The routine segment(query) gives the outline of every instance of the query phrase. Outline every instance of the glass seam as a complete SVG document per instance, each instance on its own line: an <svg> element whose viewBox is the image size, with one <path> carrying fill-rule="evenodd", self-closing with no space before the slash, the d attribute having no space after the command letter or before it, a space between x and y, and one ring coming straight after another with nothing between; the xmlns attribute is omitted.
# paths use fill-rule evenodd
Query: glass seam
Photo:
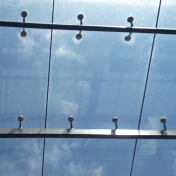
<svg viewBox="0 0 176 176"><path fill-rule="evenodd" d="M153 49L154 47L156 34L154 34L152 46L151 51L149 62L147 73L145 85L144 90L142 102L140 114L138 125L138 129L139 131L142 115L143 109L145 98L145 97L147 86L149 75L151 63L153 53ZM133 157L131 167L130 176L132 176L133 168L134 164L135 156L136 151L137 143L138 140L136 138L135 145L133 155ZM157 28L159 17L161 4L162 0L160 0L159 3L158 11L157 16L155 27L156 28Z"/></svg>
<svg viewBox="0 0 176 176"><path fill-rule="evenodd" d="M49 61L48 70L48 74L47 89L47 93L46 102L46 106L45 121L45 128L46 130L47 120L48 104L49 92L50 76L51 59L52 43L52 37L53 31L51 28L51 32L50 45ZM41 176L43 176L44 172L44 167L45 151L45 139L44 137L43 146L43 150L42 165L42 171ZM53 25L54 17L54 8L55 0L53 0L53 6L52 13L52 17L51 21Z"/></svg>

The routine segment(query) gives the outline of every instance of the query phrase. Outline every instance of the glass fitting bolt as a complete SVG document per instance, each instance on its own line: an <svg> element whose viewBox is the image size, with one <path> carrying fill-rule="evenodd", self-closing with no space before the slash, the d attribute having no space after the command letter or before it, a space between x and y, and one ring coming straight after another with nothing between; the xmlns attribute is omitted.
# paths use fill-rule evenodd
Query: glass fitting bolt
<svg viewBox="0 0 176 176"><path fill-rule="evenodd" d="M78 14L77 19L79 20L83 20L84 16L83 14Z"/></svg>
<svg viewBox="0 0 176 176"><path fill-rule="evenodd" d="M24 29L22 32L21 30L21 35L22 37L26 37L27 35L27 33Z"/></svg>
<svg viewBox="0 0 176 176"><path fill-rule="evenodd" d="M127 18L127 22L132 23L134 20L135 19L131 16L130 16Z"/></svg>
<svg viewBox="0 0 176 176"><path fill-rule="evenodd" d="M115 129L118 129L117 122L118 122L118 118L116 117L115 116L112 120L115 124Z"/></svg>
<svg viewBox="0 0 176 176"><path fill-rule="evenodd" d="M164 117L163 116L160 120L161 124L162 122L164 127L163 131L167 130L166 126L165 122L166 124L166 118Z"/></svg>
<svg viewBox="0 0 176 176"><path fill-rule="evenodd" d="M125 37L125 41L130 41L131 40L131 36L130 35L126 35Z"/></svg>
<svg viewBox="0 0 176 176"><path fill-rule="evenodd" d="M22 11L21 14L21 15L24 19L27 15L27 11Z"/></svg>
<svg viewBox="0 0 176 176"><path fill-rule="evenodd" d="M162 117L160 120L161 123L166 123L166 118Z"/></svg>
<svg viewBox="0 0 176 176"><path fill-rule="evenodd" d="M22 129L21 123L24 119L24 118L21 114L18 118L19 123L20 121L19 125L19 129Z"/></svg>
<svg viewBox="0 0 176 176"><path fill-rule="evenodd" d="M68 119L68 120L70 123L70 129L74 128L73 127L72 123L74 120L73 116L69 116Z"/></svg>
<svg viewBox="0 0 176 176"><path fill-rule="evenodd" d="M82 34L78 33L76 36L76 39L80 40L82 38Z"/></svg>

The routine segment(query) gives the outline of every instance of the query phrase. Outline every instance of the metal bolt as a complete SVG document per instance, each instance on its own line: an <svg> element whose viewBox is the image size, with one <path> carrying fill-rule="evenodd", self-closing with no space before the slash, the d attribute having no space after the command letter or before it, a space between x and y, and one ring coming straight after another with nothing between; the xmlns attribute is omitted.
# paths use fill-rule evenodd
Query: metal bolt
<svg viewBox="0 0 176 176"><path fill-rule="evenodd" d="M76 37L79 41L82 37L82 34L80 33L79 32L76 36Z"/></svg>
<svg viewBox="0 0 176 176"><path fill-rule="evenodd" d="M21 30L21 35L22 37L26 37L27 35L27 33L24 29L22 32Z"/></svg>
<svg viewBox="0 0 176 176"><path fill-rule="evenodd" d="M131 23L131 27L133 27L133 24L134 18L131 16L127 18L127 22Z"/></svg>
<svg viewBox="0 0 176 176"><path fill-rule="evenodd" d="M161 123L166 123L166 118L162 117L160 120Z"/></svg>
<svg viewBox="0 0 176 176"><path fill-rule="evenodd" d="M78 14L77 19L80 20L81 23L84 17L84 15L82 14Z"/></svg>
<svg viewBox="0 0 176 176"><path fill-rule="evenodd" d="M162 117L160 120L161 123L163 123L164 129L162 130L167 130L165 123L166 123L166 118Z"/></svg>
<svg viewBox="0 0 176 176"><path fill-rule="evenodd" d="M70 129L74 128L73 127L72 123L74 119L73 116L69 116L68 119L68 120L70 123Z"/></svg>
<svg viewBox="0 0 176 176"><path fill-rule="evenodd" d="M134 18L131 16L127 18L127 22L131 23L131 27L133 27L133 24ZM127 34L124 39L126 40L124 41L130 41L131 39L131 33L132 35L131 31L128 36Z"/></svg>
<svg viewBox="0 0 176 176"><path fill-rule="evenodd" d="M132 23L134 20L135 19L131 16L130 16L127 18L127 22Z"/></svg>
<svg viewBox="0 0 176 176"><path fill-rule="evenodd" d="M27 15L27 11L22 11L21 14L21 15L24 19Z"/></svg>
<svg viewBox="0 0 176 176"><path fill-rule="evenodd" d="M23 18L23 22L25 22L25 18L27 15L27 11L23 11L22 10L21 15ZM21 35L22 37L26 37L27 36L27 32L26 32L24 27L23 26L23 31L21 31Z"/></svg>
<svg viewBox="0 0 176 176"><path fill-rule="evenodd" d="M124 41L130 41L131 39L131 35L129 34L130 35L126 35L124 39L126 40Z"/></svg>
<svg viewBox="0 0 176 176"><path fill-rule="evenodd" d="M83 24L82 19L83 21L84 15L82 14L78 14L77 19L80 20L80 25L82 25ZM80 40L82 38L81 29L80 32L76 35L76 39Z"/></svg>
<svg viewBox="0 0 176 176"><path fill-rule="evenodd" d="M19 129L22 129L21 123L24 119L24 118L21 114L18 118L19 124Z"/></svg>
<svg viewBox="0 0 176 176"><path fill-rule="evenodd" d="M115 124L115 129L118 129L117 122L118 122L118 118L116 117L115 116L112 120Z"/></svg>

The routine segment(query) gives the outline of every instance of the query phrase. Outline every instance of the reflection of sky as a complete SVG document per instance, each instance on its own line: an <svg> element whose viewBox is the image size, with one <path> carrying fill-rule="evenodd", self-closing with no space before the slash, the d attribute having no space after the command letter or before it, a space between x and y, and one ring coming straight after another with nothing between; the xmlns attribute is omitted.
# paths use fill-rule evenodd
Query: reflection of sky
<svg viewBox="0 0 176 176"><path fill-rule="evenodd" d="M158 175L163 176L167 175L171 176L175 176L176 174L176 150L175 145L176 147L176 141L174 140L138 140L138 146L137 146L135 162L134 161L133 175L148 175L153 176Z"/></svg>
<svg viewBox="0 0 176 176"><path fill-rule="evenodd" d="M151 49L154 34L133 34L130 42L124 42L125 33L87 32L82 31L83 38L79 41L74 37L79 31L61 31L53 31L53 39L51 55L51 68L47 123L47 128L68 128L69 124L67 120L68 116L73 115L75 119L73 123L74 128L115 128L112 119L115 115L119 118L118 126L122 129L137 129ZM51 30L26 29L28 35L24 39L20 35L21 29L0 27L0 117L0 128L18 128L17 116L24 115L25 120L22 124L23 128L44 128L46 109L47 83ZM47 139L44 166L44 175L68 175L75 176L84 175L88 176L124 175L129 175L134 147L134 140L73 139ZM175 37L167 35L156 35L155 43L140 129L163 129L159 121L162 116L167 117L167 129L175 130L175 125L176 105L175 98L176 94L175 77ZM131 26L125 19L131 14L134 18L134 26L145 27L154 27L156 22L159 0L148 1L134 0L92 0L88 1L82 0L65 1L55 0L54 23L79 24L77 17L78 13L84 13L83 24L94 25L108 25ZM41 175L42 161L43 139L0 139L0 175ZM139 140L134 165L133 175L176 175L175 146L175 141L167 139L167 143L163 140ZM5 0L0 2L0 14L1 20L22 21L21 11L25 10L29 13L25 21L32 22L42 22L51 23L53 1L18 0L20 1ZM176 2L172 0L162 0L161 10L158 27L176 28L175 10Z"/></svg>
<svg viewBox="0 0 176 176"><path fill-rule="evenodd" d="M21 114L25 116L24 127L44 127L45 104L46 100L46 94L47 76L49 48L49 41L47 37L49 30L39 30L41 31L28 29L28 37L24 38L20 37L20 30L13 28L1 28L1 33L4 34L1 38L1 58L0 56L1 63L0 68L1 74L0 78L1 86L0 90L1 94L0 110L2 122L0 126L4 128L15 128L17 124L17 117ZM6 36L9 36L8 41ZM40 33L42 33L42 39Z"/></svg>
<svg viewBox="0 0 176 176"><path fill-rule="evenodd" d="M83 32L83 38L79 44L75 44L72 38L75 37L75 32L62 31L56 32L54 30L53 37L54 35L53 43L51 67L50 88L48 118L48 127L61 128L65 128L68 126L67 117L72 114L75 118L75 128L109 128L113 126L111 121L112 117L117 116L122 117L118 124L123 128L136 128L139 116L147 69L148 61L152 40L152 35L133 34L132 36L135 41L133 44L129 45L124 42L124 34L120 33L111 33ZM60 119L63 123L58 123ZM145 43L141 42L145 39Z"/></svg>
<svg viewBox="0 0 176 176"><path fill-rule="evenodd" d="M56 172L59 175L82 176L82 175L89 176L89 175L94 176L99 176L114 175L117 171L123 175L128 175L131 165L131 160L133 152L132 148L134 147L134 140L111 140L103 139L105 140L99 139L47 139L46 141L45 162L45 166L44 175L57 175Z"/></svg>
<svg viewBox="0 0 176 176"><path fill-rule="evenodd" d="M41 175L42 159L43 140L41 139L0 139L0 175L3 176L22 176L24 175L29 176L36 175L34 176Z"/></svg>

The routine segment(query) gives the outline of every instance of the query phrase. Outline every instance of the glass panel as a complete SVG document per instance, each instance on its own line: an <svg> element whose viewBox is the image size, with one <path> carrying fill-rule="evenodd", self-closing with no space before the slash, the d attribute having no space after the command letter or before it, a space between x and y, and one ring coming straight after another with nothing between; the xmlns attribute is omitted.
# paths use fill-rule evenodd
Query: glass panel
<svg viewBox="0 0 176 176"><path fill-rule="evenodd" d="M75 121L73 123L75 128L114 128L114 124L112 122L112 118L115 116L119 117L119 128L137 128L145 82L153 35L139 34L132 34L132 40L129 42L124 41L125 33L82 32L83 38L82 40L76 40L75 37L76 32L72 31L54 31L53 38L53 42L51 68L50 85L49 101L47 127L52 128L69 128L67 117L71 115L75 117Z"/></svg>
<svg viewBox="0 0 176 176"><path fill-rule="evenodd" d="M168 175L171 176L175 176L176 172L176 150L175 145L176 147L176 141L174 140L138 140L137 148L136 153L133 170L133 176L142 176L140 175L147 176L157 176L155 175L164 176Z"/></svg>
<svg viewBox="0 0 176 176"><path fill-rule="evenodd" d="M45 157L44 172L44 176L53 175L58 175L83 176L81 175L90 176L99 176L116 175L118 172L118 175L129 175L130 173L132 159L134 147L135 140L124 140L92 139L46 139Z"/></svg>
<svg viewBox="0 0 176 176"><path fill-rule="evenodd" d="M23 10L27 11L28 14L25 21L28 22L44 22L51 23L52 12L53 2L52 0L44 0L40 1L32 0L6 0L4 1L0 1L0 20L15 21L23 22L23 18L21 17L21 13Z"/></svg>
<svg viewBox="0 0 176 176"><path fill-rule="evenodd" d="M176 10L175 12L176 6L176 1L174 0L162 0L161 8L160 13L158 25L158 27L163 28L176 28L176 22L175 24L176 18Z"/></svg>
<svg viewBox="0 0 176 176"><path fill-rule="evenodd" d="M22 175L29 176L37 176L41 175L42 168L43 144L43 139L0 139L0 175L5 176L24 176Z"/></svg>
<svg viewBox="0 0 176 176"><path fill-rule="evenodd" d="M81 24L80 23L77 18L78 13L83 13L85 17L83 20L83 24L94 25L107 25L126 26L130 26L130 24L126 21L127 17L132 15L134 18L134 26L147 27L154 27L156 22L157 13L159 4L159 0L146 0L144 1L138 0L88 0L90 1L84 0L71 0L73 1L67 0L56 0L55 3L55 15L54 22L56 23L79 24Z"/></svg>
<svg viewBox="0 0 176 176"><path fill-rule="evenodd" d="M18 123L17 118L20 115L24 115L24 120L22 124L25 127L35 128L44 127L45 112L46 102L46 97L48 70L49 54L50 34L50 30L45 30L27 29L28 36L24 37L20 36L21 29L17 28L0 28L1 37L0 50L0 88L0 128L14 128L18 127Z"/></svg>
<svg viewBox="0 0 176 176"><path fill-rule="evenodd" d="M162 117L166 117L167 121L166 125L168 130L175 130L176 116L176 98L175 100L176 94L176 71L175 73L176 67L175 49L176 41L176 37L172 35L157 35L156 37L156 41L154 51L150 72L145 100L142 119L141 124L141 129L147 129L162 130L163 126L160 122L160 118Z"/></svg>

